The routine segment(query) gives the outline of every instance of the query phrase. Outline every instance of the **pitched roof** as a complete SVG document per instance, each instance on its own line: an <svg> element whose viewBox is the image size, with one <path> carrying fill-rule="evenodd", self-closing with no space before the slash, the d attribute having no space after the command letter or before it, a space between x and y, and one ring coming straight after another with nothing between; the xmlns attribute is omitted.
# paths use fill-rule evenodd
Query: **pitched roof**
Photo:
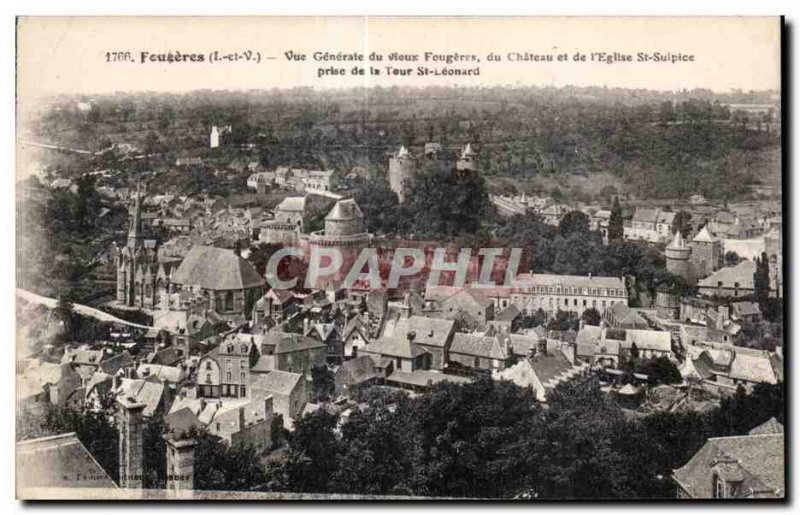
<svg viewBox="0 0 800 515"><path fill-rule="evenodd" d="M740 498L757 496L770 497L783 497L785 493L785 479L784 434L775 434L747 435L712 438L695 454L687 464L673 472L673 478L692 498L713 498L713 486L712 480L714 472L723 479L742 483L732 494Z"/></svg>
<svg viewBox="0 0 800 515"><path fill-rule="evenodd" d="M425 350L415 345L408 339L406 335L400 334L381 338L368 343L362 351L370 354L378 354L382 356L388 356L406 358L414 358L425 353Z"/></svg>
<svg viewBox="0 0 800 515"><path fill-rule="evenodd" d="M444 382L450 382L458 384L472 383L472 379L467 377L451 375L428 370L416 370L412 372L406 372L399 370L395 370L391 375L386 378L387 381L414 386L424 387Z"/></svg>
<svg viewBox="0 0 800 515"><path fill-rule="evenodd" d="M17 470L16 480L19 488L45 488L49 487L88 488L116 488L117 486L107 473L78 439L74 432L17 442L16 447Z"/></svg>
<svg viewBox="0 0 800 515"><path fill-rule="evenodd" d="M304 196L285 197L275 208L276 211L297 211L304 212L306 207L306 197Z"/></svg>
<svg viewBox="0 0 800 515"><path fill-rule="evenodd" d="M293 333L282 333L277 342L274 352L275 354L279 354L311 349L326 347L326 345L322 342L313 338Z"/></svg>
<svg viewBox="0 0 800 515"><path fill-rule="evenodd" d="M346 361L341 365L337 371L336 375L341 378L345 384L358 384L380 376L375 369L375 363L372 357L368 355L361 355L356 358Z"/></svg>
<svg viewBox="0 0 800 515"><path fill-rule="evenodd" d="M451 344L450 353L463 354L479 357L484 357L492 359L506 360L508 357L505 346L495 337L488 337L479 335L462 333L456 333Z"/></svg>
<svg viewBox="0 0 800 515"><path fill-rule="evenodd" d="M393 335L404 336L410 333L414 333L413 343L438 347L444 347L455 326L455 320L437 319L415 315L405 319L399 320L395 327Z"/></svg>
<svg viewBox="0 0 800 515"><path fill-rule="evenodd" d="M751 429L748 434L753 435L771 434L775 434L784 433L784 427L775 417L771 417L771 418L762 424Z"/></svg>
<svg viewBox="0 0 800 515"><path fill-rule="evenodd" d="M262 286L265 282L252 265L246 260L237 255L231 250L205 246L194 246L187 254L173 275L173 283L185 285L198 285L205 289L221 291L222 290L238 290Z"/></svg>
<svg viewBox="0 0 800 515"><path fill-rule="evenodd" d="M252 388L261 389L266 391L288 395L293 391L303 379L302 374L280 371L276 369L266 374L259 374L252 383Z"/></svg>
<svg viewBox="0 0 800 515"><path fill-rule="evenodd" d="M251 367L251 372L257 373L272 372L275 368L275 355L261 355L253 367Z"/></svg>
<svg viewBox="0 0 800 515"><path fill-rule="evenodd" d="M622 348L630 348L635 342L638 350L653 350L667 352L671 352L671 333L666 331L643 330L635 329L626 329L626 338Z"/></svg>
<svg viewBox="0 0 800 515"><path fill-rule="evenodd" d="M158 408L163 397L164 391L164 383L157 379L136 379L122 378L120 387L117 391L117 397L133 397L137 402L145 404L143 414L146 416L152 416Z"/></svg>
<svg viewBox="0 0 800 515"><path fill-rule="evenodd" d="M756 263L752 261L746 260L732 267L724 267L718 270L711 275L699 281L697 285L701 287L716 288L720 282L723 287L732 288L738 283L738 288L743 289L754 289L754 274L756 270Z"/></svg>
<svg viewBox="0 0 800 515"><path fill-rule="evenodd" d="M733 379L756 383L777 384L777 377L769 357L765 356L754 356L736 352L730 367L729 376Z"/></svg>
<svg viewBox="0 0 800 515"><path fill-rule="evenodd" d="M706 225L692 240L692 242L705 242L709 243L719 241L719 240L711 236Z"/></svg>
<svg viewBox="0 0 800 515"><path fill-rule="evenodd" d="M657 208L651 208L637 207L631 221L639 221L644 222L655 223L657 219L659 211Z"/></svg>
<svg viewBox="0 0 800 515"><path fill-rule="evenodd" d="M134 361L130 354L126 350L100 362L100 370L108 374L114 374L121 369L133 365Z"/></svg>

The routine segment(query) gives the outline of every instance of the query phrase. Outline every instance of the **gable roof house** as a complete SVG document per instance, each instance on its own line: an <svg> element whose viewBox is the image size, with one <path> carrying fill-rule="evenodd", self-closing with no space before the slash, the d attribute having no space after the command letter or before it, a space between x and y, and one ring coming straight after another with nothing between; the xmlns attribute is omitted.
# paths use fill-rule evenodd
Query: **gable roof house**
<svg viewBox="0 0 800 515"><path fill-rule="evenodd" d="M581 376L589 367L588 363L573 365L564 353L559 350L548 350L546 351L538 351L531 357L521 360L514 365L503 370L493 372L493 379L498 380L508 380L521 387L531 389L536 399L540 402L545 402L549 392L558 385Z"/></svg>
<svg viewBox="0 0 800 515"><path fill-rule="evenodd" d="M465 288L459 290L441 303L441 313L443 317L453 320L459 320L474 328L479 329L485 328L487 322L494 319L494 302L474 290Z"/></svg>
<svg viewBox="0 0 800 515"><path fill-rule="evenodd" d="M448 354L448 362L471 368L496 371L505 369L511 360L510 340L506 337L486 336L477 334L455 333Z"/></svg>
<svg viewBox="0 0 800 515"><path fill-rule="evenodd" d="M704 446L682 467L673 471L672 478L676 485L678 497L686 499L753 499L764 498L781 499L785 497L785 443L783 427L773 419L753 429L748 435L709 438Z"/></svg>
<svg viewBox="0 0 800 515"><path fill-rule="evenodd" d="M272 396L274 412L282 415L287 423L301 414L303 409L310 398L310 389L303 375L296 373L275 370L271 372L252 376L251 391L255 394L261 393Z"/></svg>

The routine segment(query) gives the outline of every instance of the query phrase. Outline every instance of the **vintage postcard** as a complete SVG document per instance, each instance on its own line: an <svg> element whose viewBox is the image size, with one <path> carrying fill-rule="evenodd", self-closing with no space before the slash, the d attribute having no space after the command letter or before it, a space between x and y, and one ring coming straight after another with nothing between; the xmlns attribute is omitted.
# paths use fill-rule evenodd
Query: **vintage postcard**
<svg viewBox="0 0 800 515"><path fill-rule="evenodd" d="M786 499L781 51L783 20L777 17L21 17L17 19L16 270L16 492L19 499L428 500L587 500Z"/></svg>

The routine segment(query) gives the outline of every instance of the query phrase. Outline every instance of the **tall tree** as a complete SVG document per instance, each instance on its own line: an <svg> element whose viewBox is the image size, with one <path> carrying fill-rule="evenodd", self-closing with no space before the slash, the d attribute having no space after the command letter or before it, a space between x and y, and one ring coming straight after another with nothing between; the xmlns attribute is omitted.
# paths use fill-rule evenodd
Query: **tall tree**
<svg viewBox="0 0 800 515"><path fill-rule="evenodd" d="M753 276L754 288L754 296L762 312L766 312L769 307L770 278L769 273L769 265L766 252L762 252L760 259L756 259L756 269Z"/></svg>
<svg viewBox="0 0 800 515"><path fill-rule="evenodd" d="M615 196L610 215L608 230L608 242L622 242L624 237L624 225L622 215L622 209L620 205L618 197Z"/></svg>

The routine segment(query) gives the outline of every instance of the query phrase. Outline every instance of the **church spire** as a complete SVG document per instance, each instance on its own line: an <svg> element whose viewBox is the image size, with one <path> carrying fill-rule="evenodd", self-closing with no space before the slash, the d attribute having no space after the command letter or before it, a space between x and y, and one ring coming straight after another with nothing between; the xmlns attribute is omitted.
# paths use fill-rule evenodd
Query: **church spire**
<svg viewBox="0 0 800 515"><path fill-rule="evenodd" d="M141 184L140 179L137 179L137 183L133 211L131 214L131 222L129 230L128 241L129 246L132 248L136 245L140 236L141 224Z"/></svg>

